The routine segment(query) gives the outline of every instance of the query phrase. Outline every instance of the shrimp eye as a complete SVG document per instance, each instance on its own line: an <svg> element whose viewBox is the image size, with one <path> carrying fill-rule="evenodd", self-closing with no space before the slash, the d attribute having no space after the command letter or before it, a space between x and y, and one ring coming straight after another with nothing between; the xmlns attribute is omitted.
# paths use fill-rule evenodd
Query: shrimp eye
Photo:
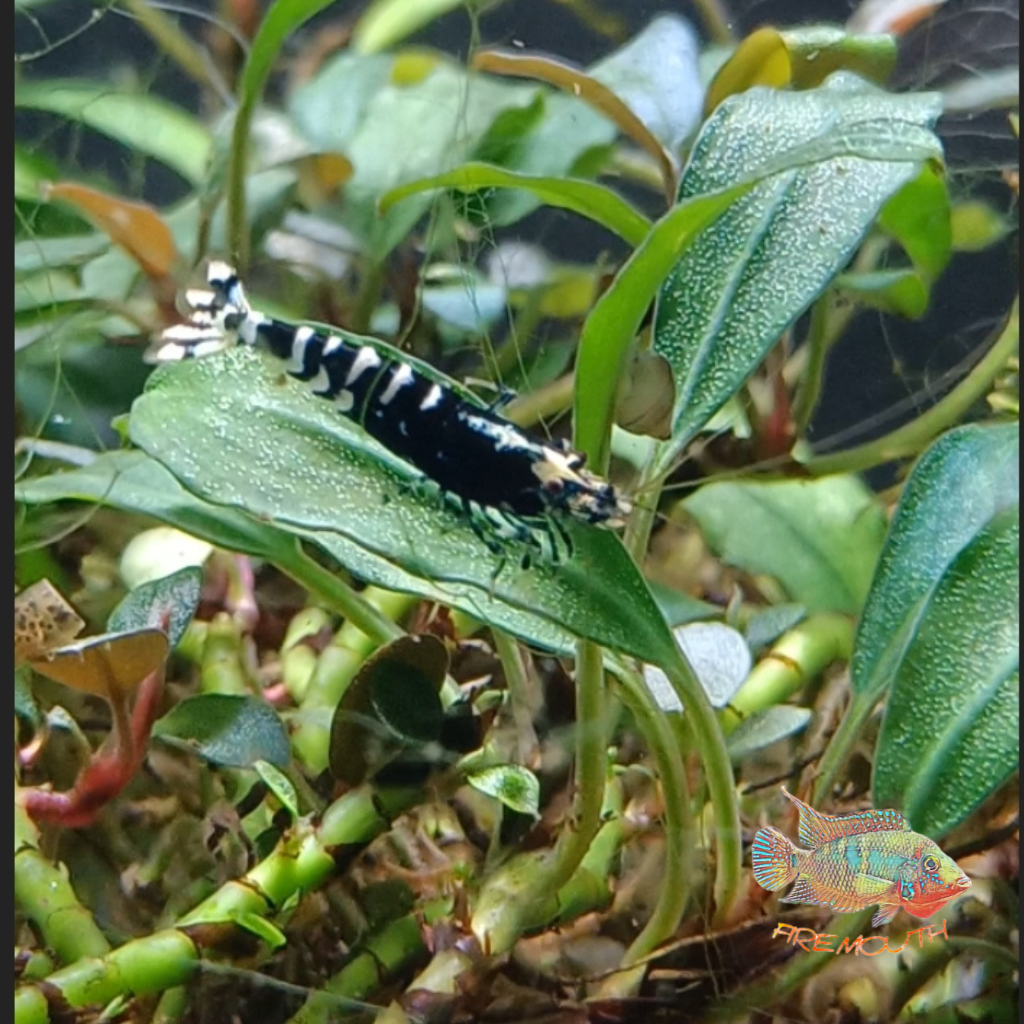
<svg viewBox="0 0 1024 1024"><path fill-rule="evenodd" d="M937 870L939 866L937 860L932 856L927 856L923 862L923 866L926 871L933 872Z"/></svg>

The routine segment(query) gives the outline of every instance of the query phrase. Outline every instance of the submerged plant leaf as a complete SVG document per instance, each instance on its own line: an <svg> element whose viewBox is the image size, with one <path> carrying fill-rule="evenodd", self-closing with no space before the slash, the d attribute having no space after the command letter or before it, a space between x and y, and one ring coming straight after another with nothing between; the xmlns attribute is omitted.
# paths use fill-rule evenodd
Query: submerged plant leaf
<svg viewBox="0 0 1024 1024"><path fill-rule="evenodd" d="M53 649L69 642L81 632L86 624L74 609L49 581L44 579L37 582L14 596L14 630L15 664L19 665L30 659L44 657Z"/></svg>
<svg viewBox="0 0 1024 1024"><path fill-rule="evenodd" d="M840 73L815 90L791 93L759 87L723 102L702 129L680 184L679 201L760 177L764 179L734 203L689 246L662 288L655 315L654 347L672 366L677 388L672 441L660 457L666 467L721 406L743 384L789 325L807 308L848 261L885 202L928 161L941 159L941 146L930 129L941 109L936 95L891 95L848 73Z"/></svg>
<svg viewBox="0 0 1024 1024"><path fill-rule="evenodd" d="M535 817L539 815L540 791L539 782L534 774L523 766L509 764L493 766L472 770L467 775L467 782L475 789L498 800L512 810L518 813Z"/></svg>
<svg viewBox="0 0 1024 1024"><path fill-rule="evenodd" d="M1017 769L1019 758L1020 679L1019 666L1019 510L1015 507L996 513L949 564L927 599L910 642L893 678L874 764L873 797L876 806L898 806L915 829L938 838L963 821L991 792Z"/></svg>
<svg viewBox="0 0 1024 1024"><path fill-rule="evenodd" d="M169 576L136 587L120 603L108 618L108 631L119 632L147 627L161 628L168 636L170 647L177 646L198 606L203 580L203 569L195 567L188 567Z"/></svg>
<svg viewBox="0 0 1024 1024"><path fill-rule="evenodd" d="M656 663L674 656L670 634L646 586L620 542L610 531L571 522L564 523L574 547L573 558L560 565L538 564L521 569L522 548L513 545L507 556L496 556L458 510L432 493L412 468L375 442L360 428L252 352L241 348L219 355L159 369L133 407L130 424L131 439L168 467L190 489L212 501L245 511L306 539L326 534L323 544L358 576L361 564L349 558L349 545L336 543L337 537L424 580L454 585L455 605L486 619L492 599L560 626L565 630Z"/></svg>
<svg viewBox="0 0 1024 1024"><path fill-rule="evenodd" d="M73 688L112 701L123 701L147 675L156 670L165 661L169 648L167 636L161 629L143 628L128 632L109 633L91 637L53 650L45 657L31 660L29 664L39 673Z"/></svg>
<svg viewBox="0 0 1024 1024"><path fill-rule="evenodd" d="M777 705L760 711L743 720L726 738L726 745L732 760L737 762L774 743L804 729L811 720L812 712L806 708L787 705Z"/></svg>
<svg viewBox="0 0 1024 1024"><path fill-rule="evenodd" d="M938 440L920 459L906 483L881 554L857 632L851 663L851 680L855 701L875 704L901 665L921 614L926 609L932 592L944 577L950 564L996 514L1019 503L1019 428L1017 424L986 427L973 425L955 429Z"/></svg>
<svg viewBox="0 0 1024 1024"><path fill-rule="evenodd" d="M727 562L751 573L765 573L777 578L791 598L812 611L832 610L857 614L866 596L885 533L885 517L870 491L855 477L835 477L817 481L742 483L723 482L706 485L684 503L686 510L698 521L711 547Z"/></svg>
<svg viewBox="0 0 1024 1024"><path fill-rule="evenodd" d="M260 760L279 767L287 765L290 755L289 739L280 718L266 702L254 697L224 694L202 694L184 699L153 726L153 736L178 741L212 764L234 767L252 767Z"/></svg>
<svg viewBox="0 0 1024 1024"><path fill-rule="evenodd" d="M443 642L432 635L413 635L402 637L383 647L365 662L347 688L332 717L330 735L329 760L332 776L352 786L359 785L407 746L435 742L441 734L444 714L439 695L448 667L448 655Z"/></svg>

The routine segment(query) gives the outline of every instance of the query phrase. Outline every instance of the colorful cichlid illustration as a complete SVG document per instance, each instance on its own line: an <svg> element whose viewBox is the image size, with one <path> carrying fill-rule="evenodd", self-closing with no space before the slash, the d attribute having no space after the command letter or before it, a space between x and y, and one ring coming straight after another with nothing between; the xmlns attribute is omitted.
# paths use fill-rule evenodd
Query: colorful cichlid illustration
<svg viewBox="0 0 1024 1024"><path fill-rule="evenodd" d="M753 877L764 888L777 892L795 880L796 884L783 901L824 905L840 912L851 912L878 904L871 925L877 926L890 922L901 908L919 918L928 918L972 885L970 880L932 840L912 831L903 816L892 810L872 810L833 817L816 811L783 789L784 794L799 808L799 838L808 849L800 849L774 827L759 829L752 844Z"/></svg>

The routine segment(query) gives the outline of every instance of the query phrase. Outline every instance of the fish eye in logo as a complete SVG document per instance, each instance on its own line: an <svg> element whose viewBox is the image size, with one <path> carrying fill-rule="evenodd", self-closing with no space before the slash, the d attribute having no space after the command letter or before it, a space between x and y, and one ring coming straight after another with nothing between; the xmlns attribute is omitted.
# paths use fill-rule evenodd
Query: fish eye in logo
<svg viewBox="0 0 1024 1024"><path fill-rule="evenodd" d="M833 817L816 811L783 789L784 794L799 808L799 838L806 849L800 848L772 826L759 829L752 844L753 874L759 885L776 892L795 882L784 902L818 904L846 914L877 904L871 925L878 926L891 921L901 908L918 918L929 918L971 885L971 881L933 841L911 830L907 820L893 810L873 810Z"/></svg>

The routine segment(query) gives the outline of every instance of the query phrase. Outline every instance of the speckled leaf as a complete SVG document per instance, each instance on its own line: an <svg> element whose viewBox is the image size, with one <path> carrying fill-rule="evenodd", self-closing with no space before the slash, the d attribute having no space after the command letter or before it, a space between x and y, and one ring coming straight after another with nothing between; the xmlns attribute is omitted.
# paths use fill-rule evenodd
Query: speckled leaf
<svg viewBox="0 0 1024 1024"><path fill-rule="evenodd" d="M756 653L776 640L806 618L807 610L803 605L791 603L783 603L768 608L751 616L745 631L746 640L751 650Z"/></svg>
<svg viewBox="0 0 1024 1024"><path fill-rule="evenodd" d="M269 761L258 760L252 765L255 771L280 803L284 806L295 820L299 817L298 797L294 786L289 778Z"/></svg>
<svg viewBox="0 0 1024 1024"><path fill-rule="evenodd" d="M570 655L574 652L575 635L554 622L509 604L488 590L484 593L476 583L427 580L408 573L394 563L371 552L343 536L327 530L305 531L293 526L285 528L259 520L245 512L208 502L187 491L164 466L142 452L122 450L103 454L83 468L20 481L15 487L15 499L31 505L70 500L97 503L156 518L226 549L269 560L287 570L294 562L295 540L300 539L323 549L360 579L386 589L409 593L459 609L478 619L496 625L538 647ZM302 573L292 568L293 576Z"/></svg>
<svg viewBox="0 0 1024 1024"><path fill-rule="evenodd" d="M684 503L688 512L698 521L711 547L727 562L751 573L765 573L778 579L792 599L815 611L859 612L865 598L885 532L885 518L873 495L857 477L835 477L815 482L717 483L706 485Z"/></svg>
<svg viewBox="0 0 1024 1024"><path fill-rule="evenodd" d="M887 199L920 171L923 162L941 159L941 146L930 129L940 111L939 97L929 94L891 95L850 74L839 73L815 90L785 93L761 87L727 99L706 123L696 142L679 190L679 200L719 190L777 169L733 205L688 248L661 289L656 314L654 347L672 366L677 388L672 442L665 458L681 450L747 378L782 334L847 263Z"/></svg>
<svg viewBox="0 0 1024 1024"><path fill-rule="evenodd" d="M346 546L333 543L337 536L423 580L454 584L458 607L486 620L488 603L510 606L602 644L656 663L675 657L673 641L654 600L618 538L609 531L576 523L565 523L574 547L574 557L560 565L537 564L526 570L520 568L521 549L496 557L461 513L422 486L416 472L323 401L249 350L241 349L160 369L151 377L146 392L134 403L130 424L131 439L168 467L189 488L207 499L245 511L305 537L327 532L326 546L356 574L361 566L348 562Z"/></svg>
<svg viewBox="0 0 1024 1024"><path fill-rule="evenodd" d="M201 694L184 700L154 725L153 735L183 743L204 759L214 764L235 767L253 767L257 761L265 761L277 766L285 766L291 753L288 738L281 720L268 704L254 697L223 694Z"/></svg>
<svg viewBox="0 0 1024 1024"><path fill-rule="evenodd" d="M938 440L919 460L904 488L898 508L889 530L859 625L851 662L851 678L856 700L876 703L906 655L906 650L932 592L944 576L951 562L995 514L1019 503L1019 429L1017 424L989 427L971 425L951 431Z"/></svg>
<svg viewBox="0 0 1024 1024"><path fill-rule="evenodd" d="M915 633L895 674L875 757L873 796L875 806L898 806L916 830L938 838L964 820L994 789L1017 769L1019 758L1019 510L1015 506L996 513L950 563L931 592L917 624Z"/></svg>
<svg viewBox="0 0 1024 1024"><path fill-rule="evenodd" d="M177 645L184 633L198 605L203 579L202 568L188 567L168 576L137 587L124 598L110 615L107 626L110 632L119 632L147 627L157 627L167 633L171 648Z"/></svg>
<svg viewBox="0 0 1024 1024"><path fill-rule="evenodd" d="M540 787L536 776L526 768L515 765L499 765L473 771L468 774L467 781L472 787L485 794L495 798L512 810L525 815L537 816L539 811Z"/></svg>
<svg viewBox="0 0 1024 1024"><path fill-rule="evenodd" d="M777 705L763 710L752 715L739 724L726 738L726 746L733 761L737 762L764 748L805 728L812 716L810 709L788 705Z"/></svg>

